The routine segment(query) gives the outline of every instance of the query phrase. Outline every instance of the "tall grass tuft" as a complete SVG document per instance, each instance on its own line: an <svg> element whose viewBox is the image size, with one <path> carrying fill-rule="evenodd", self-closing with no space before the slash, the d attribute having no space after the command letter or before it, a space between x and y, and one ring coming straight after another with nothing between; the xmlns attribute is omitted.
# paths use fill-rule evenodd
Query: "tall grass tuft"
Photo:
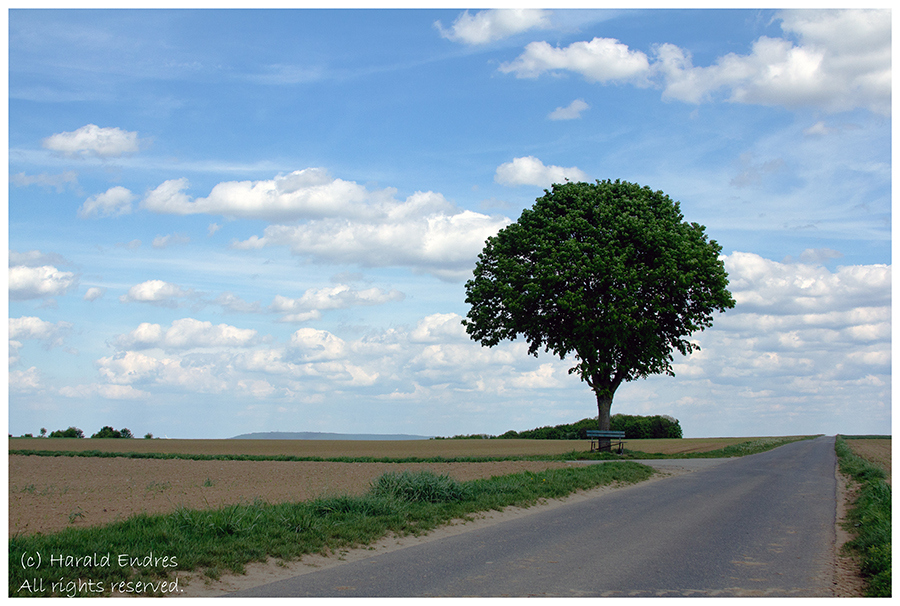
<svg viewBox="0 0 900 606"><path fill-rule="evenodd" d="M382 475L371 484L370 491L375 496L391 496L402 500L414 502L441 503L457 502L469 498L471 492L468 487L447 475L439 475L427 470L415 472L405 470L401 472L389 472Z"/></svg>

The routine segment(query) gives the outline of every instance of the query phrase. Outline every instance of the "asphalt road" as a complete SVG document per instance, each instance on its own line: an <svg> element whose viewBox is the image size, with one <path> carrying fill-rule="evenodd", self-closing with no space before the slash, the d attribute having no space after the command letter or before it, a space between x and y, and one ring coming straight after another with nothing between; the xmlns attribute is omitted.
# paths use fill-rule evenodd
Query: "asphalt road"
<svg viewBox="0 0 900 606"><path fill-rule="evenodd" d="M484 596L681 596L704 595L831 596L836 495L834 437L823 437L789 444L765 453L709 465L693 472L602 494L598 497L475 530L230 594L234 596Z"/></svg>

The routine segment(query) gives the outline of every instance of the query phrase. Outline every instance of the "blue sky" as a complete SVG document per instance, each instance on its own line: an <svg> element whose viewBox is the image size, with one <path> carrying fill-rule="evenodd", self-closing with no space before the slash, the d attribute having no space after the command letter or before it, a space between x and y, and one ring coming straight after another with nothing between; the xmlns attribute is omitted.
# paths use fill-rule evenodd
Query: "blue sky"
<svg viewBox="0 0 900 606"><path fill-rule="evenodd" d="M436 435L505 432L574 421L597 414L593 394L549 353L531 358L521 340L486 349L468 339L459 322L467 311L464 288L485 239L518 218L554 181L620 178L666 192L721 245L737 306L694 337L703 350L675 361L675 374L624 384L616 394L612 413L666 414L679 418L686 437L891 432L891 20L889 11L654 10L395 10L182 11L10 10L9 19L9 430L13 435L78 426L89 435L105 425L167 437L222 438L253 431L307 431Z"/></svg>

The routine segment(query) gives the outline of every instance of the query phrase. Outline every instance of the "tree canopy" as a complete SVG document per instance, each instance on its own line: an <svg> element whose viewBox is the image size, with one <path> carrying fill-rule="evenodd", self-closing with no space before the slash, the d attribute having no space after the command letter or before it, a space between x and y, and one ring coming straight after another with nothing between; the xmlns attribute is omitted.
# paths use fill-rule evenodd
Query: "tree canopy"
<svg viewBox="0 0 900 606"><path fill-rule="evenodd" d="M615 390L624 382L661 373L672 375L673 350L685 355L700 348L688 336L712 325L712 313L734 307L718 243L707 238L703 225L685 222L679 204L662 192L628 182L607 180L594 183L574 182L556 184L515 222L487 240L471 279L466 284L466 301L471 307L463 323L469 336L487 347L522 336L529 344L529 353L536 356L541 348L564 359L571 355L576 362L569 373L576 372L597 394L600 429L609 429L609 410Z"/></svg>

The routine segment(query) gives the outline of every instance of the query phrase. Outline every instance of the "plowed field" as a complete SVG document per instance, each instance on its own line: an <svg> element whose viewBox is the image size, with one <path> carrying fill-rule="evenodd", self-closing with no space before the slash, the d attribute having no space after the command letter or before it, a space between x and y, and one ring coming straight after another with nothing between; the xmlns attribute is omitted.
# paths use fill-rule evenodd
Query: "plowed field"
<svg viewBox="0 0 900 606"><path fill-rule="evenodd" d="M471 463L368 463L259 461L214 461L105 457L9 455L9 534L53 533L71 526L102 525L140 513L167 513L182 505L191 508L210 508L262 499L270 503L305 500L333 494L359 494L366 491L371 481L387 471L427 469L462 480L566 466L564 462L534 461L502 461ZM133 452L144 453L225 455L232 454L334 458L339 457L371 457L375 458L486 457L557 454L588 449L588 441L526 440L427 440L391 441L281 440L149 440L17 438L9 440L9 450ZM626 448L651 452L681 453L711 450L753 438L690 439L628 441Z"/></svg>

